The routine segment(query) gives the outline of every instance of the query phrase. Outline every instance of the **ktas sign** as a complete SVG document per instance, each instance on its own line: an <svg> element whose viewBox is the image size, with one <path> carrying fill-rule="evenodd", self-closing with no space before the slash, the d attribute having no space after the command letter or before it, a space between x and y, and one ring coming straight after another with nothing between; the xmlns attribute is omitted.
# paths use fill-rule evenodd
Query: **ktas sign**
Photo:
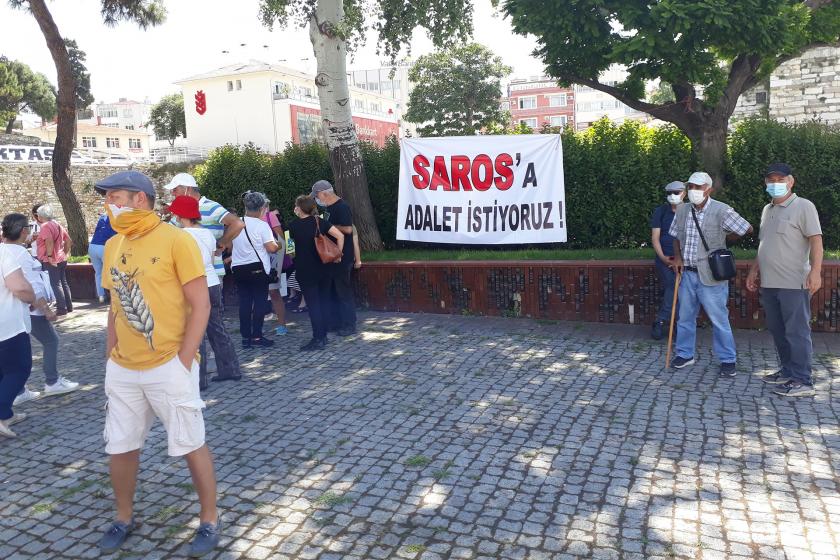
<svg viewBox="0 0 840 560"><path fill-rule="evenodd" d="M51 161L54 149L50 146L3 145L0 145L0 162L36 163L38 162Z"/></svg>
<svg viewBox="0 0 840 560"><path fill-rule="evenodd" d="M508 244L565 242L567 238L561 138L557 135L514 135L408 139L402 139L396 238L400 240L461 244Z"/></svg>

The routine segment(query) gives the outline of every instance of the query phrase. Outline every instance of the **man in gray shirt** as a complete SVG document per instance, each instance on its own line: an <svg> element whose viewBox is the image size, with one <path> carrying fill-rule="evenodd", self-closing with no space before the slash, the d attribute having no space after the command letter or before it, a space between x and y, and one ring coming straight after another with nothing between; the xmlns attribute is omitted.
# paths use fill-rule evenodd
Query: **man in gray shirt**
<svg viewBox="0 0 840 560"><path fill-rule="evenodd" d="M814 392L811 374L812 344L810 333L810 297L821 288L821 272L823 257L822 233L818 213L813 203L793 193L794 180L790 166L782 163L769 166L765 174L766 191L773 201L763 209L759 234L760 241L757 258L751 268L747 280L747 287L751 292L761 288L761 300L765 313L767 327L773 337L781 367L779 371L765 376L762 381L778 386L773 392L782 396L812 396Z"/></svg>

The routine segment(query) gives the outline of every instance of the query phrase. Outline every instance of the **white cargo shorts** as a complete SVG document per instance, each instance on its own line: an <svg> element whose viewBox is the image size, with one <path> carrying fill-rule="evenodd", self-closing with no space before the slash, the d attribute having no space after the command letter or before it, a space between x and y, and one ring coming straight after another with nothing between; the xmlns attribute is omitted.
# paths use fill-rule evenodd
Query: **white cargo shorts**
<svg viewBox="0 0 840 560"><path fill-rule="evenodd" d="M156 416L160 419L168 435L168 455L173 456L183 456L202 447L205 442L205 429L202 411L205 405L201 398L199 388L199 365L194 361L190 370L186 370L177 355L173 359L157 367L147 370L129 370L109 359L106 365L105 390L107 398L104 437L107 454L120 454L142 448Z"/></svg>

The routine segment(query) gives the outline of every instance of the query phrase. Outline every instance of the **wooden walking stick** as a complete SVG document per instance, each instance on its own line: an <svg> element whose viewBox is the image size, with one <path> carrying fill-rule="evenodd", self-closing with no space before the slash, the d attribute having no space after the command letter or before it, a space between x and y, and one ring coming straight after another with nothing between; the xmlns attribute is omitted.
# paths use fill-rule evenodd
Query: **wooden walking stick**
<svg viewBox="0 0 840 560"><path fill-rule="evenodd" d="M670 367L674 325L676 312L677 299L679 286L681 278L681 273L677 272L675 279L675 285L672 306L668 339L668 343L666 355L666 369Z"/></svg>

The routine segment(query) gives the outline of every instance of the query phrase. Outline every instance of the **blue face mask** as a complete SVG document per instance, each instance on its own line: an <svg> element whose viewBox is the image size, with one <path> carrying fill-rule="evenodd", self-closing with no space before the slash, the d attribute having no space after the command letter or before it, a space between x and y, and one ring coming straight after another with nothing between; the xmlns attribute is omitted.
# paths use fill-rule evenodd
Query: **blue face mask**
<svg viewBox="0 0 840 560"><path fill-rule="evenodd" d="M770 183L766 185L766 192L773 198L780 198L785 196L788 192L788 188L787 184L783 182L784 183Z"/></svg>
<svg viewBox="0 0 840 560"><path fill-rule="evenodd" d="M315 201L317 205L321 207L325 207L326 205L325 203L321 201L318 197L315 197Z"/></svg>

